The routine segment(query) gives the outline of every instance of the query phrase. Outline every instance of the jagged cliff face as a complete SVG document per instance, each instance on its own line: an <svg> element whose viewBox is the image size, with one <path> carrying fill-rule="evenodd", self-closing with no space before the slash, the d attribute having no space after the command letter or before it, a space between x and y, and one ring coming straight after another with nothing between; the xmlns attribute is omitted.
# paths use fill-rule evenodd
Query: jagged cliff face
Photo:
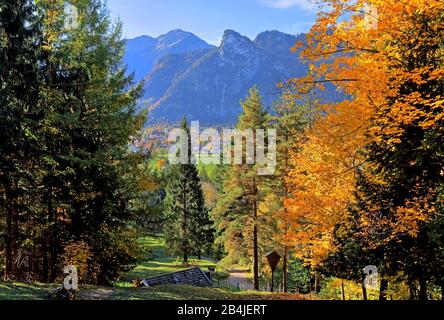
<svg viewBox="0 0 444 320"><path fill-rule="evenodd" d="M306 73L307 67L299 61L298 56L290 50L298 40L304 39L304 35L294 36L275 31L269 31L259 34L254 41L232 30L226 30L219 48L201 48L197 50L167 55L159 59L145 79L144 95L140 105L150 107L149 122L155 122L164 121L172 123L179 122L184 115L189 120L198 120L205 125L224 124L234 124L241 110L239 101L245 97L252 86L257 85L260 89L264 98L264 103L269 106L280 95L275 85L292 77L302 76Z"/></svg>

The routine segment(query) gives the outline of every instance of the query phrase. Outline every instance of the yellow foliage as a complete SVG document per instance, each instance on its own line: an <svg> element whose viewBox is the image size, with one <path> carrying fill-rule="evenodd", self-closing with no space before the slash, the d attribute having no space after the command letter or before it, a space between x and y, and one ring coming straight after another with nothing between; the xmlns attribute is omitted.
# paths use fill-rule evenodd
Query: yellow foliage
<svg viewBox="0 0 444 320"><path fill-rule="evenodd" d="M336 225L347 218L347 208L353 201L356 190L355 169L366 164L360 152L367 144L375 143L388 150L395 148L401 141L401 137L408 125L419 122L419 126L424 129L443 130L443 97L439 95L429 96L418 90L403 95L405 84L423 86L444 76L443 24L433 22L442 21L441 15L444 10L444 0L320 0L320 4L324 9L319 12L317 21L310 31L305 44L298 43L293 50L303 47L302 55L310 64L310 75L304 78L290 80L293 86L306 89L308 85L318 86L326 82L332 82L351 99L334 105L323 105L325 116L319 117L315 124L305 132L305 139L300 139L292 155L292 170L287 181L292 194L285 200L286 212L286 224L291 226L286 236L298 249L298 255L314 266L319 264L331 248L331 236ZM397 224L391 227L394 233L406 233L415 237L419 223L426 220L433 208L427 199L416 199L417 201L407 203L397 211ZM419 49L424 45L436 45L437 50L424 53L425 65L412 66L405 65L406 57ZM369 28L367 21L369 13L362 9L369 6L373 8L371 19L375 19L374 28ZM378 177L372 177L376 183L387 183ZM418 27L420 22L428 28ZM364 219L363 224L370 223Z"/></svg>
<svg viewBox="0 0 444 320"><path fill-rule="evenodd" d="M89 246L86 242L82 241L77 242L71 242L64 246L64 253L62 259L63 263L63 267L70 265L77 267L79 280L83 280L87 277L89 266L89 261L92 256Z"/></svg>

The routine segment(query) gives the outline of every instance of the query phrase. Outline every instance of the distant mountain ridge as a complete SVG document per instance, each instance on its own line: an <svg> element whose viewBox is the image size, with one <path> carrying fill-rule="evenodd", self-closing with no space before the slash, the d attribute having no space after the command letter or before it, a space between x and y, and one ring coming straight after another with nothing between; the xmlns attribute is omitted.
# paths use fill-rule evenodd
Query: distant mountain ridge
<svg viewBox="0 0 444 320"><path fill-rule="evenodd" d="M241 111L239 101L245 98L250 88L257 84L264 98L264 103L269 106L279 95L276 85L293 77L300 77L306 74L307 66L300 61L297 54L291 53L291 48L300 40L305 40L305 34L291 35L276 31L267 31L260 33L253 41L233 30L225 30L220 47L206 46L199 41L193 41L195 49L181 52L171 52L159 58L145 78L144 93L140 106L149 106L150 110L149 117L149 122L160 122L177 123L184 115L189 120L198 120L205 125L224 124L234 124ZM336 100L338 95L332 88L328 93L329 99ZM184 47L173 45L174 50Z"/></svg>
<svg viewBox="0 0 444 320"><path fill-rule="evenodd" d="M180 29L176 29L169 32L156 38L144 35L133 39L126 40L126 52L124 58L125 63L129 66L128 72L135 72L135 81L138 82L144 78L152 69L159 59L167 55L186 52L190 52L196 50L214 47L190 32L187 32Z"/></svg>

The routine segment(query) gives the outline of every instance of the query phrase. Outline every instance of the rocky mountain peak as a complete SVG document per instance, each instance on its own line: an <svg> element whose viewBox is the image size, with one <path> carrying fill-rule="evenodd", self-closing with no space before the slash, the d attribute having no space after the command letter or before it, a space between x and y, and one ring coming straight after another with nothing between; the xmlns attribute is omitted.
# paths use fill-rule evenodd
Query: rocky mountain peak
<svg viewBox="0 0 444 320"><path fill-rule="evenodd" d="M160 36L157 38L156 49L165 49L171 47L173 47L186 40L186 39L195 37L192 33L186 32L180 29L177 29Z"/></svg>
<svg viewBox="0 0 444 320"><path fill-rule="evenodd" d="M161 122L176 123L186 116L188 120L198 120L206 125L235 124L241 110L239 100L245 98L250 88L255 84L262 91L264 104L270 107L279 94L276 89L276 84L294 77L301 77L306 74L307 68L290 49L303 35L297 36L285 34L277 31L267 31L258 35L254 41L232 30L225 31L221 45L217 48L209 45L196 36L187 36L181 41L183 35L188 33L181 30L174 30L163 37L176 42L175 46L153 51L157 62L145 75L144 94L139 104L140 108L150 107L150 123ZM325 95L331 101L335 101L338 94L334 88L329 88L319 96L322 100ZM142 70L140 61L154 61L142 56L137 59L127 61L133 63L131 69Z"/></svg>
<svg viewBox="0 0 444 320"><path fill-rule="evenodd" d="M237 32L232 30L226 30L224 33L221 44L219 48L222 54L246 55L250 54L255 50L255 46L253 42L247 37L243 36Z"/></svg>
<svg viewBox="0 0 444 320"><path fill-rule="evenodd" d="M171 54L176 54L190 52L203 49L216 48L210 45L192 33L180 29L176 29L169 32L156 38L145 36L138 37L134 39L130 39L126 41L126 52L124 58L126 63L129 66L128 73L135 72L135 81L139 81L145 77L152 70L154 66L161 58Z"/></svg>
<svg viewBox="0 0 444 320"><path fill-rule="evenodd" d="M266 50L270 52L274 52L275 54L286 55L290 52L291 48L300 40L304 40L306 35L292 35L281 32L274 30L266 31L259 34L254 40L254 44L260 48Z"/></svg>
<svg viewBox="0 0 444 320"><path fill-rule="evenodd" d="M144 35L134 38L135 39L126 40L126 52L130 53L133 52L140 52L144 51L149 50L153 47L156 41L155 39L149 36Z"/></svg>

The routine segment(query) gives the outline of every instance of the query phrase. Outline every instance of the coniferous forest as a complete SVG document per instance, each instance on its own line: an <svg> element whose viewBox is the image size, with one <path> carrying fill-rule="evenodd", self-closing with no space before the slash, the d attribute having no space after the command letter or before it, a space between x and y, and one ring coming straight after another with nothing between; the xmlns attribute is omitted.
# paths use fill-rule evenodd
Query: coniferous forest
<svg viewBox="0 0 444 320"><path fill-rule="evenodd" d="M113 16L105 0L0 0L0 300L10 300L12 293L37 285L31 294L37 299L70 298L83 299L87 291L107 287L113 294L99 299L161 299L173 293L182 299L221 300L229 299L302 300L439 300L444 298L444 5L443 0L320 0L316 12L316 17L308 33L292 38L273 31L253 41L227 31L219 48L192 40L197 49L179 53L175 47L181 40L158 37L157 53L170 50L144 79L136 78L127 61L128 54L137 54L124 33L124 23ZM265 44L272 51L282 50L305 68L275 82L272 72L282 74L283 62L279 68L258 68L259 51L265 56ZM226 80L222 96L245 91L231 110L212 110L211 91ZM179 274L199 267L206 286L181 283ZM247 82L237 91L230 89L244 81L233 67L236 58L243 67L242 76L256 74L257 83ZM79 287L66 286L66 266L74 266ZM156 83L165 91L156 102L145 94ZM205 107L179 104L161 105L171 100L205 102ZM152 284L156 277L170 274L176 283ZM273 100L263 84L265 79L273 79ZM218 121L238 110L235 123ZM217 66L227 68L227 75L210 71ZM270 264L272 255L279 257L276 271ZM182 37L184 33L176 30L168 36ZM205 123L196 134L195 122ZM172 120L155 118L170 113ZM291 45L285 47L282 39L290 39ZM145 43L144 60L150 47ZM199 97L191 94L201 89Z"/></svg>

